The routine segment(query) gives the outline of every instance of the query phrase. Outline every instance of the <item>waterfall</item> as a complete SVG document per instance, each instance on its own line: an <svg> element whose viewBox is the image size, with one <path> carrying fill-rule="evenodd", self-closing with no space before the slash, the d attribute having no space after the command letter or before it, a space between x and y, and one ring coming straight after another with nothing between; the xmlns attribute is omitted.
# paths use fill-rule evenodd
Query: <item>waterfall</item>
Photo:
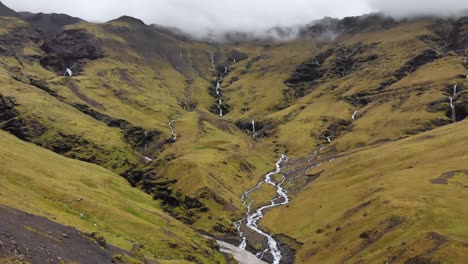
<svg viewBox="0 0 468 264"><path fill-rule="evenodd" d="M228 67L226 65L224 68L224 73L226 74L228 70Z"/></svg>
<svg viewBox="0 0 468 264"><path fill-rule="evenodd" d="M214 52L211 52L211 63L214 69L216 69L214 58Z"/></svg>
<svg viewBox="0 0 468 264"><path fill-rule="evenodd" d="M252 127L253 135L252 135L254 139L256 136L255 122L256 121L252 120Z"/></svg>
<svg viewBox="0 0 468 264"><path fill-rule="evenodd" d="M331 143L331 139L328 135L327 137L327 141L330 143Z"/></svg>
<svg viewBox="0 0 468 264"><path fill-rule="evenodd" d="M352 120L355 120L355 117L358 112L358 110L355 110L353 114L352 115Z"/></svg>
<svg viewBox="0 0 468 264"><path fill-rule="evenodd" d="M73 73L72 75L72 72L70 68L66 68L66 72L65 75L69 75L67 76L72 77Z"/></svg>
<svg viewBox="0 0 468 264"><path fill-rule="evenodd" d="M217 81L216 88L216 94L219 95L220 91L219 93L220 89L220 83L221 82Z"/></svg>
<svg viewBox="0 0 468 264"><path fill-rule="evenodd" d="M453 98L451 97L449 97L450 104L451 110L451 114L452 122L454 122L455 124L456 120L456 116L455 107L453 103Z"/></svg>
<svg viewBox="0 0 468 264"><path fill-rule="evenodd" d="M234 57L233 59L233 63L236 63L236 59Z"/></svg>
<svg viewBox="0 0 468 264"><path fill-rule="evenodd" d="M177 137L177 133L176 135L175 131L173 127L173 122L174 124L175 120L171 120L168 124L169 127L172 135L173 137L172 136L173 141L176 141Z"/></svg>
<svg viewBox="0 0 468 264"><path fill-rule="evenodd" d="M144 140L145 144L144 145L144 150L142 151L146 151L148 147L147 140L148 135L148 131L146 130L145 129L144 136L145 137Z"/></svg>
<svg viewBox="0 0 468 264"><path fill-rule="evenodd" d="M453 88L453 98L455 98L457 93L457 84L455 84Z"/></svg>
<svg viewBox="0 0 468 264"><path fill-rule="evenodd" d="M223 117L223 111L221 107L219 107L219 116L222 117Z"/></svg>

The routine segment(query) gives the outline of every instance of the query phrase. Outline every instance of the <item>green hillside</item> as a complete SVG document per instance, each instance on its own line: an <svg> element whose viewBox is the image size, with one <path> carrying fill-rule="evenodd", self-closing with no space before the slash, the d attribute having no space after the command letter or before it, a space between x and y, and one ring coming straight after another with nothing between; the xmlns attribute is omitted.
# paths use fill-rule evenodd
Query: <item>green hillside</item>
<svg viewBox="0 0 468 264"><path fill-rule="evenodd" d="M237 245L242 241L233 223L246 215L246 207L241 198L244 192L258 184L283 153L291 159L283 167L284 187L289 194L289 204L266 210L259 227L275 235L286 263L460 263L467 255L468 231L464 228L468 155L465 118L468 112L468 17L455 20L429 18L397 21L377 15L323 21L303 27L298 38L285 42L264 39L222 43L198 41L126 16L104 23L91 23L63 15L57 25L44 13L39 23L6 10L0 20L0 174L0 204L42 216L87 233L99 231L110 244L132 251L132 242L144 244L143 254L151 259L213 263L231 262L231 258L220 253L217 245L197 233L209 234ZM272 185L265 184L251 194L253 210L270 203L276 194ZM247 234L247 249L255 253L268 249L267 240L244 226L240 229ZM337 38L324 41L323 34L336 29L341 30ZM263 259L272 263L272 254L267 251ZM454 118L448 96L453 99ZM282 178L277 174L274 179L277 185ZM73 74L67 77L67 67Z"/></svg>

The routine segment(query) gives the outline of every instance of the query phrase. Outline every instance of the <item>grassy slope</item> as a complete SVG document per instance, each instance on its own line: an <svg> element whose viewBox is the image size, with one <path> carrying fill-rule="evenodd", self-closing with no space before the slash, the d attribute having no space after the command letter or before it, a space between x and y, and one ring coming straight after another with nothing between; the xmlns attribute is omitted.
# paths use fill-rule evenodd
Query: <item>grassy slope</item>
<svg viewBox="0 0 468 264"><path fill-rule="evenodd" d="M238 217L242 210L239 197L243 190L253 186L261 175L272 167L276 152L288 151L293 157L308 153L325 140L320 134L332 122L338 119L349 120L355 107L339 98L363 91L376 92L382 80L389 77L407 61L431 46L417 39L420 34L434 35L428 30L431 21L407 22L386 30L341 36L334 42L321 47L321 51L340 46L351 47L360 42L370 45L378 42L374 48L366 50L362 56L377 54L378 60L365 63L344 77L326 77L304 97L286 101L282 91L288 88L283 82L298 65L311 56L317 48L312 40L301 40L280 44L252 43L219 47L223 54L235 48L249 55L249 59L235 64L226 63L224 55L217 61L219 65L228 64L230 72L222 86L225 99L231 107L231 112L222 118L208 112L215 99L207 93L216 79L209 56L216 48L206 44L180 40L164 33L146 38L149 43L141 43L141 25L128 22L116 21L103 24L81 23L67 28L83 28L97 37L105 52L105 58L88 62L82 75L72 78L82 93L102 104L105 108L96 110L117 118L122 118L147 129L158 129L164 133L164 139L171 136L166 123L175 118L174 126L179 138L174 144L161 145L156 141L145 154L150 156L156 155L156 175L179 180L172 188L194 196L203 196L202 201L211 209L209 213L199 215L195 227L211 231L216 223L232 227L229 220ZM455 76L464 72L460 57L454 55L444 57L424 66L381 92L359 111L358 118L339 138L333 140L331 150L346 151L362 145L368 145L385 140L395 140L431 127L428 123L434 119L448 120L444 112L429 113L426 108L429 102L447 97L447 90L453 85ZM4 71L2 93L17 97L26 115L32 115L37 111L41 118L46 112L54 120L69 120L59 129L68 133L83 135L109 149L115 146L133 160L139 156L126 146L119 132L96 121L30 87L12 81ZM2 58L3 64L19 66L28 75L40 76L69 103L82 102L67 86L67 80L41 68L37 63L25 63L21 65L13 58ZM255 142L232 124L241 119L254 119L270 126L267 137ZM197 108L194 112L186 112L177 102L186 102L187 90ZM40 53L35 44L26 44L25 53ZM324 62L325 67L331 68L336 57L336 53ZM246 70L247 62L257 56L264 57ZM229 80L234 77L240 79L229 85ZM55 129L56 122L45 123ZM189 80L193 81L191 86L186 85ZM27 94L35 94L30 99Z"/></svg>
<svg viewBox="0 0 468 264"><path fill-rule="evenodd" d="M133 242L144 244L146 255L160 259L184 259L191 255L203 261L214 260L223 261L223 257L214 249L209 248L209 243L178 221L161 211L151 197L131 187L124 179L113 173L98 166L68 159L29 143L23 142L4 132L0 132L0 158L2 165L0 169L0 203L46 217L63 224L73 226L84 232L100 231L109 243L130 250ZM170 243L175 244L175 248L171 247ZM83 201L76 201L81 197Z"/></svg>
<svg viewBox="0 0 468 264"><path fill-rule="evenodd" d="M466 204L468 149L466 145L468 136L465 132L468 127L467 121L436 129L419 135L360 151L355 151L313 170L311 174L324 170L318 179L308 185L300 192L295 194L289 206L269 212L262 223L276 234L284 233L304 244L298 252L297 259L299 263L314 263L318 261L336 263L346 260L351 262L380 263L390 260L395 256L398 264L418 255L445 263L461 263L468 255L466 244L468 240L468 230L464 221L468 216ZM447 184L435 184L430 181L440 177L445 173L459 170L466 172L455 173ZM363 232L370 234L371 240L359 238ZM316 231L323 228L322 234ZM337 226L342 230L336 231Z"/></svg>
<svg viewBox="0 0 468 264"><path fill-rule="evenodd" d="M264 60L255 64L244 74L239 73L246 63L238 63L232 75L238 77L239 81L235 82L226 88L228 92L228 102L235 110L226 118L239 119L257 118L276 126L271 132L272 136L264 140L269 146L274 145L279 149L288 149L292 155L303 155L308 153L319 143L324 143L324 137L317 141L317 137L333 121L340 119L350 120L354 110L359 109L359 120L337 141L333 143L338 151L343 151L362 145L366 145L385 140L394 140L431 127L430 120L440 119L448 120L444 112L429 113L426 108L431 102L449 96L446 92L455 83L467 85L467 81L456 80L457 75L466 72L462 65L463 58L455 55L445 56L420 68L416 71L382 91L378 92L381 82L392 75L409 60L427 49L436 48L422 42L416 36L434 34L430 31L431 21L424 20L416 22L405 22L389 29L341 36L332 43L324 45L319 50L323 52L330 48L335 49L339 46L351 48L359 43L370 46L375 43L375 47L366 49L364 53L358 56L363 57L374 54L378 56L376 60L364 63L344 77L324 77L322 83L315 86L309 94L293 102L285 110L277 111L273 110L285 102L280 92L286 87L283 83L294 65L310 57L314 50L314 45L310 40L307 45L297 41L259 51L258 47L244 46L243 51L258 54L266 54ZM377 94L371 102L360 109L340 99L363 91ZM334 54L322 64L326 67L333 68ZM246 101L251 111L240 113Z"/></svg>

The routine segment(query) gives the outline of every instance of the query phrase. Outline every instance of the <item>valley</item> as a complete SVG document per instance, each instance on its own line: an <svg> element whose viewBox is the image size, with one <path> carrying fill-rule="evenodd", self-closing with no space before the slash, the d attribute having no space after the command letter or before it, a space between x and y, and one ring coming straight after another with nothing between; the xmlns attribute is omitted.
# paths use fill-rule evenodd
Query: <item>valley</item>
<svg viewBox="0 0 468 264"><path fill-rule="evenodd" d="M195 39L161 26L147 24L136 18L125 16L103 23L93 23L61 14L21 14L0 4L0 207L10 224L0 224L0 263L39 263L47 258L43 244L56 248L82 247L99 257L98 263L297 263L462 263L468 256L467 202L468 182L468 52L468 15L455 19L425 18L398 20L375 14L339 19L326 18L302 27L296 38L286 41L270 39L241 39L237 41L215 42ZM52 258L65 263L88 263L68 250L54 250ZM62 232L73 234L74 241L67 241ZM13 218L25 223L13 225Z"/></svg>

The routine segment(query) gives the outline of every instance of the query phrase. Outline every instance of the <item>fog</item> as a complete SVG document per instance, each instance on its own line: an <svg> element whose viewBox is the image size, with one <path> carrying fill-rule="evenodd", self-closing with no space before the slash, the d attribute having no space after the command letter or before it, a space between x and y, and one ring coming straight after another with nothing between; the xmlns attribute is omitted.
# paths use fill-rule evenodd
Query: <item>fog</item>
<svg viewBox="0 0 468 264"><path fill-rule="evenodd" d="M202 37L209 34L214 36L233 31L248 33L252 35L268 35L267 30L273 27L290 27L290 32L294 33L298 25L303 25L326 16L341 18L347 16L354 16L372 12L383 12L396 18L402 18L421 15L438 15L445 16L456 15L462 10L468 7L468 1L464 0L427 1L421 0L359 0L355 1L337 0L318 1L314 0L171 0L76 0L72 1L56 0L3 0L4 4L18 11L42 12L47 13L64 13L94 22L104 22L125 15L133 16L141 19L148 24L157 24L172 27L176 27L195 36Z"/></svg>

